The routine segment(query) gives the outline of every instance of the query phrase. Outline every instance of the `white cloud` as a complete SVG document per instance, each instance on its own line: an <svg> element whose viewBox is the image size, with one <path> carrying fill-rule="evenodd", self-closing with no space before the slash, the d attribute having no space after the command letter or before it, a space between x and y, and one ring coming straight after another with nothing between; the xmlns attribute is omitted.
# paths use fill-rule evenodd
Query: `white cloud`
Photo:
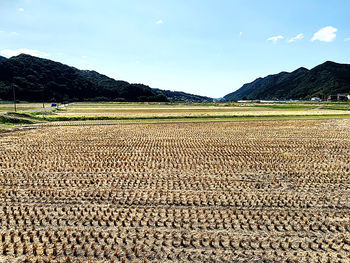
<svg viewBox="0 0 350 263"><path fill-rule="evenodd" d="M82 58L85 59L88 57L85 55L83 55Z"/></svg>
<svg viewBox="0 0 350 263"><path fill-rule="evenodd" d="M1 54L7 57L17 56L18 55L24 53L22 54L26 54L38 57L48 57L49 55L49 54L35 50L27 49L20 49L14 50L8 49L4 49L0 51Z"/></svg>
<svg viewBox="0 0 350 263"><path fill-rule="evenodd" d="M155 23L159 25L164 23L163 20L159 19L161 20L159 20Z"/></svg>
<svg viewBox="0 0 350 263"><path fill-rule="evenodd" d="M16 32L11 32L11 35L18 35L18 33Z"/></svg>
<svg viewBox="0 0 350 263"><path fill-rule="evenodd" d="M277 35L279 36L274 36L267 39L267 41L271 41L275 44L276 44L278 40L283 39L285 38L281 35Z"/></svg>
<svg viewBox="0 0 350 263"><path fill-rule="evenodd" d="M348 38L347 38L343 41L347 41L345 42L350 41L350 37Z"/></svg>
<svg viewBox="0 0 350 263"><path fill-rule="evenodd" d="M243 32L241 32L240 31L239 36L242 36L243 34Z"/></svg>
<svg viewBox="0 0 350 263"><path fill-rule="evenodd" d="M336 37L336 33L338 30L338 29L331 26L327 26L314 33L314 34L311 40L312 41L318 40L324 42L330 42L334 41Z"/></svg>
<svg viewBox="0 0 350 263"><path fill-rule="evenodd" d="M24 8L19 8L18 11L23 12L24 12Z"/></svg>
<svg viewBox="0 0 350 263"><path fill-rule="evenodd" d="M301 33L296 36L288 40L289 43L294 42L298 40L299 40L303 39L304 35Z"/></svg>

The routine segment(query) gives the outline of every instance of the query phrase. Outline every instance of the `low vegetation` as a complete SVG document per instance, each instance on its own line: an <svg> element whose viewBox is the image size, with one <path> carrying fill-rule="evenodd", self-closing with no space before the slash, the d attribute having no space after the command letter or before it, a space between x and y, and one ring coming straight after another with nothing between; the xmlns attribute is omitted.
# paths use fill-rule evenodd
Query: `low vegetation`
<svg viewBox="0 0 350 263"><path fill-rule="evenodd" d="M32 124L35 122L31 119L33 118L24 117L26 118L20 117L9 115L0 115L0 124L10 125L21 124Z"/></svg>

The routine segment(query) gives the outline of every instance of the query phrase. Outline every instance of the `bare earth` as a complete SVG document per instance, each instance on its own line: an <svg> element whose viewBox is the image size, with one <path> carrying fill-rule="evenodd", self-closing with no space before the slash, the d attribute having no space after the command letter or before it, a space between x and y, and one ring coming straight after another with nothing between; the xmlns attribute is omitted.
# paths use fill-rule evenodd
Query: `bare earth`
<svg viewBox="0 0 350 263"><path fill-rule="evenodd" d="M264 262L344 262L350 261L350 119L310 120L145 124L51 127L0 134L0 262L36 262L127 262Z"/></svg>

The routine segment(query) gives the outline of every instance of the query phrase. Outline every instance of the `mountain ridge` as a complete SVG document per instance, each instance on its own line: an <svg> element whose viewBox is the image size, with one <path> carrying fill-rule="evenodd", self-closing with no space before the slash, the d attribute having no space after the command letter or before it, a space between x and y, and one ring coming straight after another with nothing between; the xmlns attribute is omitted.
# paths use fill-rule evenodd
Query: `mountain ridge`
<svg viewBox="0 0 350 263"><path fill-rule="evenodd" d="M239 89L224 96L225 101L231 101L240 100L244 98L251 99L309 99L315 96L325 98L329 95L340 93L350 93L350 64L343 64L330 61L325 62L309 70L303 66L291 72L287 72L283 71L276 74L272 74L262 78L258 78L251 82L245 84Z"/></svg>
<svg viewBox="0 0 350 263"><path fill-rule="evenodd" d="M174 101L177 99L181 99L185 101L207 101L208 97L200 96L186 93L182 93L182 97L178 96L178 92L166 91L158 89L153 89L147 85L131 83L121 80L116 80L92 70L82 70L51 60L24 54L5 59L0 61L0 99L7 100L12 100L12 88L14 84L16 88L16 96L18 100L31 101L134 101L152 101L157 102L164 101Z"/></svg>

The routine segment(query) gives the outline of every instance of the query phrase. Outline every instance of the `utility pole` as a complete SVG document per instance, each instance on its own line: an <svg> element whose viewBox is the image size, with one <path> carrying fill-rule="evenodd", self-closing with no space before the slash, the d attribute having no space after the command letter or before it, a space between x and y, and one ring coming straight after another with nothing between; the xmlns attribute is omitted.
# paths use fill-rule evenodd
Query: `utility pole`
<svg viewBox="0 0 350 263"><path fill-rule="evenodd" d="M42 92L42 98L43 108L45 108L45 87L43 86L41 86L43 91Z"/></svg>
<svg viewBox="0 0 350 263"><path fill-rule="evenodd" d="M14 103L14 110L16 113L16 100L15 89L15 85L12 85L13 89L13 93Z"/></svg>

